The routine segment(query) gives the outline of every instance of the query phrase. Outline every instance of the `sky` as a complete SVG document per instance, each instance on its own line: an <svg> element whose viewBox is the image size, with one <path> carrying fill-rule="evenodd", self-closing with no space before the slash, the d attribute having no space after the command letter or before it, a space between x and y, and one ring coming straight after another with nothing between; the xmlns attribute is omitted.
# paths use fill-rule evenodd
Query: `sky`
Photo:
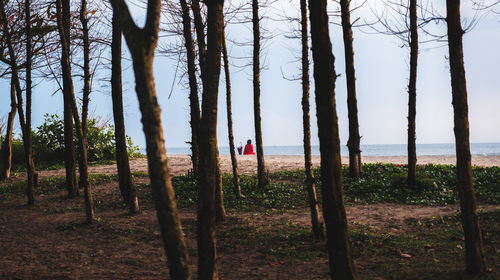
<svg viewBox="0 0 500 280"><path fill-rule="evenodd" d="M407 137L407 94L409 50L394 36L377 34L367 26L353 29L360 134L362 144L405 144ZM287 38L283 35L291 29L291 23L272 20L285 10L289 16L298 16L298 2L280 1L272 7L260 10L267 16L260 24L268 31L262 58L265 68L261 73L261 111L264 146L302 145L301 81L290 81L282 77L297 77L300 73L300 40ZM475 143L486 142L500 142L500 69L500 14L489 13L484 15L473 29L464 36L464 54L469 102L470 140ZM417 87L417 143L454 143L453 114L447 47L444 42L421 44L419 56ZM158 55L155 60L155 80L158 97L162 110L162 119L167 147L186 147L191 138L189 123L189 109L187 81L180 78L181 67L176 72L177 58ZM234 135L236 143L254 140L252 73L250 58L253 47L229 44L231 63L232 100ZM331 17L330 33L335 59L335 69L338 75L335 89L341 141L344 146L348 138L348 128L343 43L339 17ZM130 62L124 61L124 99L126 132L138 146L144 147L145 142L136 94L134 89L135 83ZM63 113L63 99L54 82L38 81L33 94L33 127L42 124L44 113ZM90 107L93 114L105 117L112 117L112 106L109 86L95 82ZM221 71L218 119L218 146L228 146L224 75ZM380 10L384 1L372 0L352 15L352 19L359 18L358 23L373 21L373 15L369 7ZM227 37L240 42L252 40L250 26L229 24ZM314 83L311 64L311 133L313 146L318 144L314 97ZM9 108L9 89L7 81L0 81L0 91L4 96L0 105L0 117L7 116ZM473 12L468 1L462 1L462 17L470 22ZM445 34L446 26L444 22L434 23L430 27L433 32ZM182 43L182 37L161 38L161 43ZM139 23L143 17L136 8L132 13ZM334 11L338 9L336 2L328 1L329 10ZM435 9L443 11L444 1L437 1ZM81 93L81 83L75 81L75 90ZM130 57L124 42L124 56Z"/></svg>

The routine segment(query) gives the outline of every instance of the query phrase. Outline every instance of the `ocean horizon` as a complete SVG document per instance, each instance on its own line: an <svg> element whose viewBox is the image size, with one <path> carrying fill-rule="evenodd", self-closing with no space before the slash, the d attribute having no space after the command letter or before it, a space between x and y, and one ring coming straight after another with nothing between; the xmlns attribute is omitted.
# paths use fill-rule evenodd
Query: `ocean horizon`
<svg viewBox="0 0 500 280"><path fill-rule="evenodd" d="M368 144L366 145L361 145L362 156L407 156L407 144ZM429 155L455 155L455 144L451 143L442 143L438 144L417 144L416 147L418 156ZM500 143L471 143L471 155L500 156ZM264 155L303 155L303 146L299 145L295 146L264 146ZM167 154L191 154L190 147L171 147L167 149ZM228 146L219 146L219 154L230 154ZM319 150L319 145L313 145L311 148L312 155L320 155ZM341 156L348 156L348 149L345 145L341 145Z"/></svg>

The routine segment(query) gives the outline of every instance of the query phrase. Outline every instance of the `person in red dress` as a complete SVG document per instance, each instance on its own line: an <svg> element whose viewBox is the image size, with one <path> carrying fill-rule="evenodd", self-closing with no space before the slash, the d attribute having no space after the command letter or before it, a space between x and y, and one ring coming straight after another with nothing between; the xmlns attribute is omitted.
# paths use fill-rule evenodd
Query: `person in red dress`
<svg viewBox="0 0 500 280"><path fill-rule="evenodd" d="M243 154L246 155L255 155L253 148L253 144L252 146L251 141L250 138L247 142L247 144L245 145Z"/></svg>

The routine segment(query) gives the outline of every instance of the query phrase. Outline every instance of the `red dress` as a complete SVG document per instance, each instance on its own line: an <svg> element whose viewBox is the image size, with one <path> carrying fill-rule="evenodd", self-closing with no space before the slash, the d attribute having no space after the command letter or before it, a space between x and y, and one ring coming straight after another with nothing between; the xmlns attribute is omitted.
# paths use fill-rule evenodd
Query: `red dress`
<svg viewBox="0 0 500 280"><path fill-rule="evenodd" d="M253 150L253 145L249 144L245 145L245 146L243 154L246 155L255 155L254 151Z"/></svg>

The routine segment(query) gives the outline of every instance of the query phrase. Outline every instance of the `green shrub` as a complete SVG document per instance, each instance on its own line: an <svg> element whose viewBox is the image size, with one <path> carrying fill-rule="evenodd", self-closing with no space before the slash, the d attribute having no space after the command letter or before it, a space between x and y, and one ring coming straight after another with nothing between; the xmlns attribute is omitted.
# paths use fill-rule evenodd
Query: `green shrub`
<svg viewBox="0 0 500 280"><path fill-rule="evenodd" d="M63 118L56 114L46 114L44 117L44 123L36 128L32 133L33 153L33 158L38 169L43 169L55 165L59 166L64 160L65 153L64 148L64 123ZM115 159L115 144L114 129L112 125L105 121L95 118L91 118L88 122L88 161L102 161ZM17 166L17 169L24 168L25 160L25 154L22 140L14 139L12 147L13 153L13 166ZM139 147L133 144L130 137L127 136L127 148L130 157L140 156ZM76 146L75 149L78 150L78 138L75 130L73 140Z"/></svg>

